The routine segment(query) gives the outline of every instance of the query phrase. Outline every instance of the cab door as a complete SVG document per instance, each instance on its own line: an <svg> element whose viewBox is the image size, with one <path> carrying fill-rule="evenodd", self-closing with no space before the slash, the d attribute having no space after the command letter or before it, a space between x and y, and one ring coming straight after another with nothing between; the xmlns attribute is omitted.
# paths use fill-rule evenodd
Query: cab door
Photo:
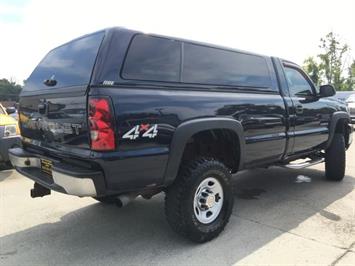
<svg viewBox="0 0 355 266"><path fill-rule="evenodd" d="M305 73L297 65L286 63L284 63L284 70L289 92L293 106L290 108L291 136L294 139L293 143L292 153L306 152L326 142L328 138L328 124L329 116L332 112L332 110L328 108L326 104L320 100L317 94L315 86Z"/></svg>

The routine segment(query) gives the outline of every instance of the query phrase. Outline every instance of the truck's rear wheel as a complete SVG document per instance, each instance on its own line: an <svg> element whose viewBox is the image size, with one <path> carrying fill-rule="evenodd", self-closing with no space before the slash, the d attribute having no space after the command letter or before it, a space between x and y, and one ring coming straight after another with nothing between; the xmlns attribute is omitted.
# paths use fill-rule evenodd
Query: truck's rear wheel
<svg viewBox="0 0 355 266"><path fill-rule="evenodd" d="M231 175L229 170L218 160L202 158L183 165L175 182L166 192L165 209L167 219L174 231L196 242L202 243L210 240L218 236L228 222L233 208L233 190L230 183Z"/></svg>
<svg viewBox="0 0 355 266"><path fill-rule="evenodd" d="M335 181L339 181L343 180L345 173L346 161L345 146L345 142L343 134L338 134L338 133L334 135L334 136L329 148L326 151L325 156L325 160L326 178L329 180Z"/></svg>

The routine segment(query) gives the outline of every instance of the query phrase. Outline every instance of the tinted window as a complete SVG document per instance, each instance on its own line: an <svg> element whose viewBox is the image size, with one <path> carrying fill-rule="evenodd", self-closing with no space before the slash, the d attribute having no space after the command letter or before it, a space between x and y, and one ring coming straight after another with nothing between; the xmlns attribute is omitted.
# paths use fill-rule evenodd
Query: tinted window
<svg viewBox="0 0 355 266"><path fill-rule="evenodd" d="M91 74L98 50L104 34L105 33L101 32L78 39L63 45L49 52L36 68L26 82L25 90L47 89L78 85L89 84ZM57 82L56 86L50 87L44 85L43 81L51 78L52 76Z"/></svg>
<svg viewBox="0 0 355 266"><path fill-rule="evenodd" d="M190 83L215 84L220 85L231 85L265 87L271 87L271 82L266 61L263 57L219 49L185 43L184 48L183 81Z"/></svg>
<svg viewBox="0 0 355 266"><path fill-rule="evenodd" d="M301 73L297 70L293 68L287 67L285 67L285 73L291 96L301 97L308 96L312 95L313 93L311 85L309 83Z"/></svg>
<svg viewBox="0 0 355 266"><path fill-rule="evenodd" d="M171 81L175 82L179 81L180 71L180 42L167 39L142 35L136 35L134 38L130 46L122 72L123 78L128 79L144 80L167 81Z"/></svg>

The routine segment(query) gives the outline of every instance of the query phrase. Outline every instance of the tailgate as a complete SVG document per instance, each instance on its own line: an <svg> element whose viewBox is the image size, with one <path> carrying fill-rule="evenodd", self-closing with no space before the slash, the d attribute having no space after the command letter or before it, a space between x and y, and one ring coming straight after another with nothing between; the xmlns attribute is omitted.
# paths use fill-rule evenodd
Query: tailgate
<svg viewBox="0 0 355 266"><path fill-rule="evenodd" d="M86 114L86 96L81 93L71 93L65 97L62 93L60 95L40 96L35 96L21 97L20 102L20 119L21 133L25 140L30 141L35 144L45 147L49 147L57 149L73 146L77 148L89 148L87 123ZM75 88L81 90L85 88Z"/></svg>

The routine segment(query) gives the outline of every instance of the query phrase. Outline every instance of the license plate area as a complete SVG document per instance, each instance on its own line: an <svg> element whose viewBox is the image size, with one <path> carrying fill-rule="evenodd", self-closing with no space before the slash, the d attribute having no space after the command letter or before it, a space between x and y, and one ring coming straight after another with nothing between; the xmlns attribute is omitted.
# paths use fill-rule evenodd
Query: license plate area
<svg viewBox="0 0 355 266"><path fill-rule="evenodd" d="M41 159L41 168L42 172L43 172L51 176L52 176L52 165L53 165L52 161L51 161L47 159Z"/></svg>

